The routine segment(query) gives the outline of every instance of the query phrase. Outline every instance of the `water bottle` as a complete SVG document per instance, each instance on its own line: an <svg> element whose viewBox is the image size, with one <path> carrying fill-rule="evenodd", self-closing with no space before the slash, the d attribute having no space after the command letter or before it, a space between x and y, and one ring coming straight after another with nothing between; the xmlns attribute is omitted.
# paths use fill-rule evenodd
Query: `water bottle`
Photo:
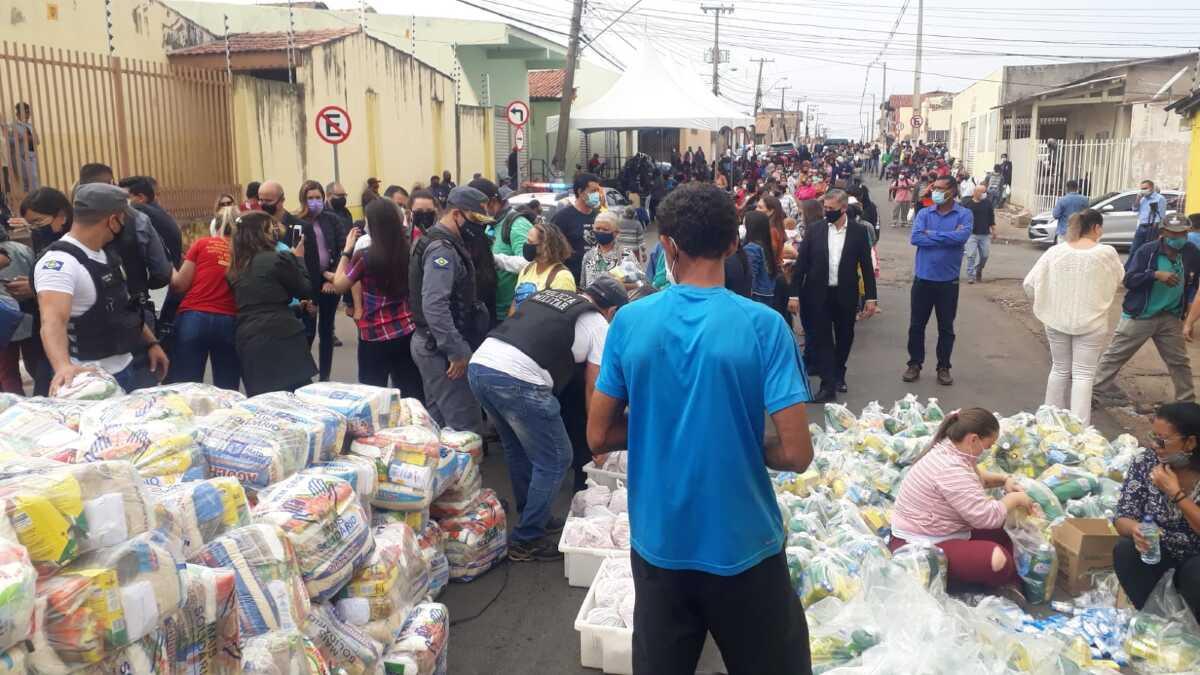
<svg viewBox="0 0 1200 675"><path fill-rule="evenodd" d="M1150 516L1146 515L1139 526L1139 530L1149 545L1146 551L1142 552L1141 559L1145 564L1154 565L1160 563L1161 559L1160 541L1161 533L1159 528Z"/></svg>

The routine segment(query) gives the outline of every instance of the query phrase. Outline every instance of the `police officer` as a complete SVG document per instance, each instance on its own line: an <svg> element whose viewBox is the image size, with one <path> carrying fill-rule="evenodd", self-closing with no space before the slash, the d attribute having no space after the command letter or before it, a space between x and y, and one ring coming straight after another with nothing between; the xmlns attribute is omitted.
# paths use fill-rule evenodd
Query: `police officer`
<svg viewBox="0 0 1200 675"><path fill-rule="evenodd" d="M423 380L427 407L440 424L457 430L482 432L482 420L480 408L471 391L466 378L467 365L473 349L481 343L489 327L489 311L477 296L476 266L470 254L473 242L485 236L483 226L493 221L486 208L488 199L481 191L468 186L458 186L449 191L443 216L414 246L410 268L410 305L416 329L411 344L411 352Z"/></svg>
<svg viewBox="0 0 1200 675"><path fill-rule="evenodd" d="M41 318L41 335L46 354L54 373L49 394L71 383L77 374L88 369L99 369L109 372L125 390L136 389L139 382L149 379L136 371L143 369L153 372L160 382L166 374L169 360L144 319L143 309L127 287L120 257L111 244L119 238L129 215L128 192L110 184L97 183L78 186L73 199L74 219L69 232L49 247L35 265L34 282ZM148 367L135 365L132 352L140 348L146 349Z"/></svg>
<svg viewBox="0 0 1200 675"><path fill-rule="evenodd" d="M551 289L535 293L518 307L515 314L492 331L471 359L467 373L471 388L497 428L508 459L509 474L520 518L509 540L509 558L516 562L561 560L557 539L550 537L563 523L551 518L551 508L574 453L556 396L579 378L589 398L599 372L609 323L618 308L629 302L624 286L611 275L602 275L581 294ZM582 363L583 378L577 374Z"/></svg>

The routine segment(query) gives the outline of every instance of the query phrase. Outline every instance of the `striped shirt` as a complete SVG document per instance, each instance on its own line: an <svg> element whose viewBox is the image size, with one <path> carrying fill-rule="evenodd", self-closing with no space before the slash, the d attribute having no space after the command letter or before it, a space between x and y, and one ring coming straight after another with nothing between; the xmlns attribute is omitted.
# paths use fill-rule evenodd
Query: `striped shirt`
<svg viewBox="0 0 1200 675"><path fill-rule="evenodd" d="M989 497L976 470L976 458L959 451L950 440L944 440L935 446L910 469L901 486L892 518L893 531L930 538L944 538L972 530L995 529L1003 526L1007 510L1001 502Z"/></svg>

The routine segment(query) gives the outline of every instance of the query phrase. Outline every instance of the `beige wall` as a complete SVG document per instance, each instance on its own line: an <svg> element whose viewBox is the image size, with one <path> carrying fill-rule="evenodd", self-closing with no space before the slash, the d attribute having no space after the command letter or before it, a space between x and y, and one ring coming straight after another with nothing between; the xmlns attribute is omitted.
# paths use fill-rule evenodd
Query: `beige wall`
<svg viewBox="0 0 1200 675"><path fill-rule="evenodd" d="M454 172L461 183L477 172L481 173L486 177L492 178L496 175L495 156L493 149L494 112L488 108L465 106L459 106L460 132L460 168Z"/></svg>
<svg viewBox="0 0 1200 675"><path fill-rule="evenodd" d="M107 54L108 50L105 27L105 0L4 0L0 5L0 41L6 41ZM112 0L112 13L114 54L119 57L165 62L165 50L196 44L214 39L210 33L186 20L156 0ZM52 17L50 6L57 7L57 18Z"/></svg>
<svg viewBox="0 0 1200 675"><path fill-rule="evenodd" d="M1131 152L1132 175L1136 181L1149 177L1161 189L1173 188L1181 189L1185 186L1188 176L1188 160L1192 136L1191 124L1187 119L1173 112L1166 112L1163 105L1134 104L1131 108L1131 135L1133 139ZM1192 167L1192 173L1199 171L1200 167Z"/></svg>
<svg viewBox="0 0 1200 675"><path fill-rule="evenodd" d="M235 139L237 151L236 175L239 183L271 179L280 181L284 188L289 208L298 206L296 195L300 185L306 176L306 135L308 131L305 100L302 89L289 84L237 74L234 79ZM351 199L353 205L357 200Z"/></svg>
<svg viewBox="0 0 1200 675"><path fill-rule="evenodd" d="M1002 79L1005 71L1000 69L985 76L954 96L950 122L950 154L963 161L970 155L969 170L975 177L982 177L994 166L1003 150L1000 141L1000 111L993 109L1000 104L1003 88ZM973 122L975 131L973 135L969 133ZM967 130L964 134L964 122Z"/></svg>

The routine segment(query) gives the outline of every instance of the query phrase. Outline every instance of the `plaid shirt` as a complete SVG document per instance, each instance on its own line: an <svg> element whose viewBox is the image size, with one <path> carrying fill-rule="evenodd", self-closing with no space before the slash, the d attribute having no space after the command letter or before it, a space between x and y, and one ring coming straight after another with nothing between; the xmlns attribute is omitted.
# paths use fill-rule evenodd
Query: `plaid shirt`
<svg viewBox="0 0 1200 675"><path fill-rule="evenodd" d="M372 276L366 272L363 256L359 255L354 261L348 276L353 282L360 282L362 286L363 306L362 316L357 322L361 339L369 342L386 341L405 336L413 332L414 326L407 298L393 298L383 293Z"/></svg>

